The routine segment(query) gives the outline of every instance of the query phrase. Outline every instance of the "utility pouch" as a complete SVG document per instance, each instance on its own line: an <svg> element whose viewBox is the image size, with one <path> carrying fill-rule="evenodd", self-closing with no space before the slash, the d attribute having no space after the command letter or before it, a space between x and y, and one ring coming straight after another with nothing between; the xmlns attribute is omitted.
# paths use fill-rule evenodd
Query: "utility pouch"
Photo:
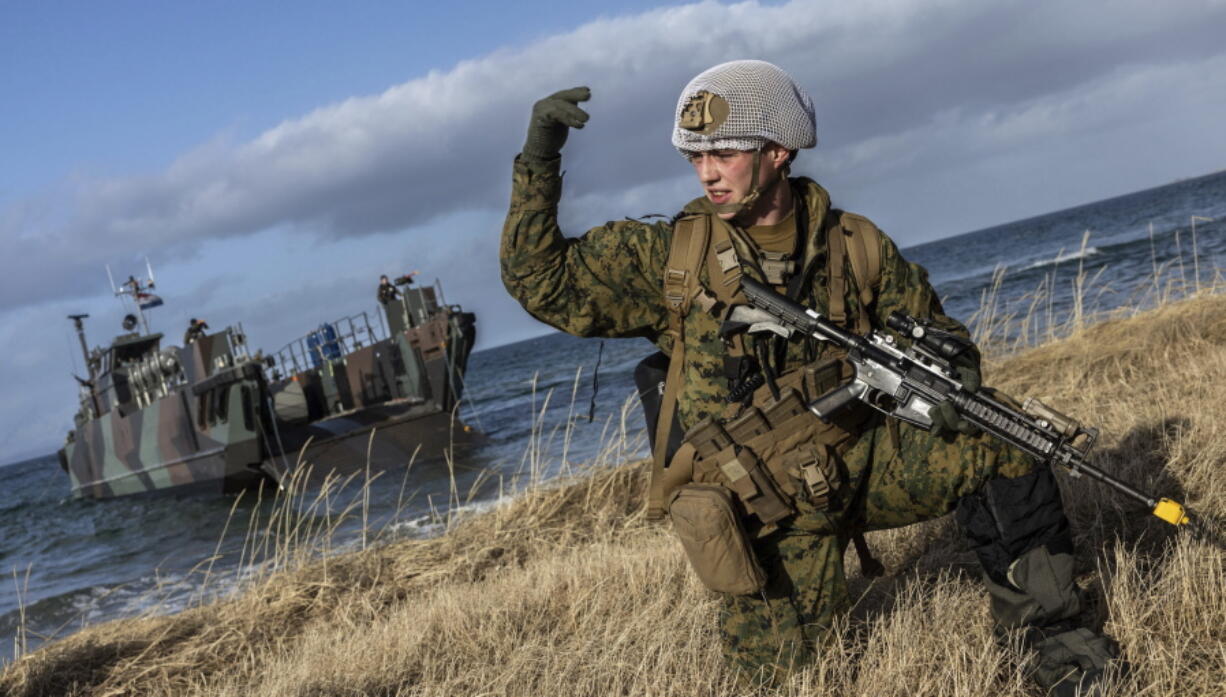
<svg viewBox="0 0 1226 697"><path fill-rule="evenodd" d="M791 499L780 492L765 466L752 449L734 444L716 454L714 464L723 475L727 486L763 524L769 526L794 513Z"/></svg>
<svg viewBox="0 0 1226 697"><path fill-rule="evenodd" d="M725 427L733 442L743 443L770 430L771 425L766 419L761 411L755 407L751 406L743 410L740 416L726 423Z"/></svg>
<svg viewBox="0 0 1226 697"><path fill-rule="evenodd" d="M692 567L705 586L713 591L743 595L756 593L765 586L766 577L751 547L730 491L722 486L706 484L690 484L678 488L671 498L669 514Z"/></svg>
<svg viewBox="0 0 1226 697"><path fill-rule="evenodd" d="M817 510L835 509L846 484L839 457L859 436L857 418L851 413L836 423L824 423L808 409L809 402L848 380L851 375L851 365L843 358L834 358L780 375L776 382L779 398L765 386L756 389L748 403L731 404L720 419L707 417L685 434L686 464L691 465L694 484L721 485L739 502L739 510L757 519L745 521L755 537L768 534L797 512L797 501L806 501Z"/></svg>
<svg viewBox="0 0 1226 697"><path fill-rule="evenodd" d="M731 445L733 441L717 420L708 417L699 422L685 434L684 441L693 445L699 458L710 460L720 451Z"/></svg>

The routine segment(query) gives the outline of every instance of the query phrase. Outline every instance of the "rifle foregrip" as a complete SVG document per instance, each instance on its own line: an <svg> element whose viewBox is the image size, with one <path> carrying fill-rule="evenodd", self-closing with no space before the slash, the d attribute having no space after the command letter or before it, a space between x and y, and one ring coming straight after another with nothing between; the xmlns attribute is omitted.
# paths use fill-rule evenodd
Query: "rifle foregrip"
<svg viewBox="0 0 1226 697"><path fill-rule="evenodd" d="M826 422L840 411L848 406L857 399L857 384L851 382L824 394L809 404L808 408L824 422Z"/></svg>

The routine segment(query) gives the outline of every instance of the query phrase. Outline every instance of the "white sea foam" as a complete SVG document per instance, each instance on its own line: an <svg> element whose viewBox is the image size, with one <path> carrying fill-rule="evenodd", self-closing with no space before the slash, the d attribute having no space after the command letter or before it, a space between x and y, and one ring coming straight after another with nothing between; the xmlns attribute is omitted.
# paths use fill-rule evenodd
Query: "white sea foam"
<svg viewBox="0 0 1226 697"><path fill-rule="evenodd" d="M179 572L143 576L131 582L118 585L98 585L72 593L69 603L82 622L90 624L120 617L132 617L149 614L167 614L180 611L188 607L192 598L199 591L199 579Z"/></svg>
<svg viewBox="0 0 1226 697"><path fill-rule="evenodd" d="M1026 268L1030 269L1059 264L1064 262L1087 258L1100 254L1099 247L1089 246L1084 248L1069 252L1059 251L1056 256L1050 258L1037 260L1028 265Z"/></svg>
<svg viewBox="0 0 1226 697"><path fill-rule="evenodd" d="M425 514L417 517L392 523L387 526L387 531L394 536L401 536L419 538L433 537L442 534L446 531L446 521L433 514ZM492 499L477 501L456 507L452 511L452 515L464 515L481 514L499 507L515 499L519 494L506 494Z"/></svg>

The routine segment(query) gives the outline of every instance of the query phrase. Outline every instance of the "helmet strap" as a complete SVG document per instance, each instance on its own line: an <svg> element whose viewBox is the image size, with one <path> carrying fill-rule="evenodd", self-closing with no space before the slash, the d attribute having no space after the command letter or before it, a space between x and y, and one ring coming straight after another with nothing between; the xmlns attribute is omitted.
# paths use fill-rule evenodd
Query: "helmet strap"
<svg viewBox="0 0 1226 697"><path fill-rule="evenodd" d="M765 148L765 144L753 151L752 171L749 191L741 200L712 206L718 214L724 214L731 213L733 221L749 212L763 195L769 193L780 180L786 181L788 167L781 168L780 177L769 182L764 186L760 186L758 179L762 153Z"/></svg>

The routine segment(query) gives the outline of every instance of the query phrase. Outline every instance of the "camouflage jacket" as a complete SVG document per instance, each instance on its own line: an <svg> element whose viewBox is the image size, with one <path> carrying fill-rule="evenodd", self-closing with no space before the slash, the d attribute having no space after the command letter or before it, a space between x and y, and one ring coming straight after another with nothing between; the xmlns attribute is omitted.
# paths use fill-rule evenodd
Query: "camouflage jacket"
<svg viewBox="0 0 1226 697"><path fill-rule="evenodd" d="M564 237L557 222L557 206L561 193L560 158L542 162L520 157L515 160L510 208L504 226L501 245L502 279L508 291L534 317L565 332L580 336L645 337L668 352L668 312L663 296L663 279L674 229L669 221L647 223L629 219L608 222L576 238ZM684 326L685 353L684 388L677 400L681 424L687 429L707 415L718 415L724 408L728 385L724 372L725 345L718 335L719 321L695 307L686 316ZM874 328L885 327L885 319L893 310L932 319L938 326L967 337L966 328L945 314L922 266L905 261L894 243L883 234L881 238L881 282L868 309ZM792 179L794 190L806 199L810 237L820 231L830 206L828 194L811 179ZM828 297L825 264L818 264L809 301L818 312L825 313ZM847 269L846 309L850 318L860 311L859 292L851 267ZM786 367L795 367L810 359L802 343L794 340L788 347ZM699 282L708 283L705 267Z"/></svg>

